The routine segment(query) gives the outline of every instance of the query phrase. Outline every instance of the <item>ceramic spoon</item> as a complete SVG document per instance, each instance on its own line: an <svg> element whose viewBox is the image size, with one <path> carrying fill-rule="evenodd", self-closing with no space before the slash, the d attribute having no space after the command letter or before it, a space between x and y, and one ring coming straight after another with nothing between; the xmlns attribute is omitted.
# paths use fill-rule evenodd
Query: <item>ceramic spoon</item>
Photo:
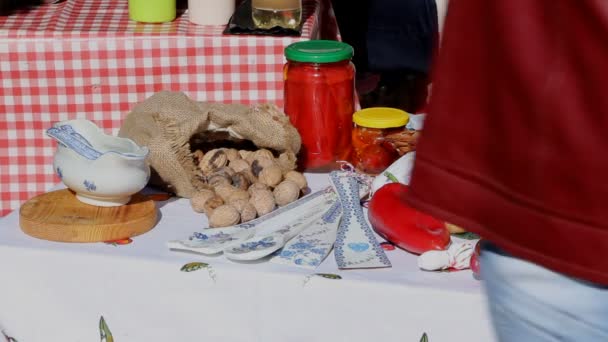
<svg viewBox="0 0 608 342"><path fill-rule="evenodd" d="M272 257L270 261L274 263L306 268L314 268L320 265L330 252L336 239L336 235L342 212L342 208L338 200L328 211L321 217L312 223L311 226L300 233L294 238L289 241L278 254Z"/></svg>
<svg viewBox="0 0 608 342"><path fill-rule="evenodd" d="M229 247L223 251L227 258L234 260L257 260L270 255L281 248L298 233L305 229L322 215L318 211L309 213L309 215L303 216L287 225L282 227L276 231L267 234L257 235L244 241L240 244Z"/></svg>
<svg viewBox="0 0 608 342"><path fill-rule="evenodd" d="M270 262L280 264L313 269L320 265L323 260L328 256L336 240L337 232L342 215L342 207L340 201L336 201L328 211L321 217L314 222L307 228L285 244L281 251L271 258ZM370 192L370 179L362 175L350 173L342 174L342 175L354 178L358 182L359 199L363 198Z"/></svg>
<svg viewBox="0 0 608 342"><path fill-rule="evenodd" d="M183 250L203 254L216 254L231 246L237 245L255 236L258 231L260 232L275 228L275 230L307 214L310 208L314 208L331 198L335 198L335 193L329 188L315 192L259 218L253 221L229 227L221 228L211 228L201 232L194 233L189 239L170 241L168 243L168 247L173 250Z"/></svg>

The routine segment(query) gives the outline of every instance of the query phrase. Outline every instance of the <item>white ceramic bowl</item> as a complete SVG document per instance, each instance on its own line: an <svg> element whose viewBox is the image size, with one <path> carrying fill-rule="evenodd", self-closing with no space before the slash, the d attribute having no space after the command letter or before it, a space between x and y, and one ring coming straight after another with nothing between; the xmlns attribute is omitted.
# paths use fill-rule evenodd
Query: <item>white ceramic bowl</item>
<svg viewBox="0 0 608 342"><path fill-rule="evenodd" d="M130 139L117 137L106 134L91 121L79 119L56 123L46 134L58 141L58 145L54 158L54 169L65 185L76 193L76 197L81 201L88 204L99 206L118 206L128 203L132 195L140 191L147 185L150 175L150 168L146 161L149 151L147 147L140 147Z"/></svg>

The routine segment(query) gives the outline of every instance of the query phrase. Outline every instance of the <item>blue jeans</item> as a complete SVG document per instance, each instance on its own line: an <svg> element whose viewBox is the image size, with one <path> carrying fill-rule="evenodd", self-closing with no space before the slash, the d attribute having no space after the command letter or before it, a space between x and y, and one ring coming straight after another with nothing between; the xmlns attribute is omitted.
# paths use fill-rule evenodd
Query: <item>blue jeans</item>
<svg viewBox="0 0 608 342"><path fill-rule="evenodd" d="M561 341L594 342L608 342L608 287L594 284L571 278L526 261L513 257L491 244L486 243L482 245L481 259L481 274L487 294L494 327L499 341L528 342ZM607 260L598 260L599 263Z"/></svg>

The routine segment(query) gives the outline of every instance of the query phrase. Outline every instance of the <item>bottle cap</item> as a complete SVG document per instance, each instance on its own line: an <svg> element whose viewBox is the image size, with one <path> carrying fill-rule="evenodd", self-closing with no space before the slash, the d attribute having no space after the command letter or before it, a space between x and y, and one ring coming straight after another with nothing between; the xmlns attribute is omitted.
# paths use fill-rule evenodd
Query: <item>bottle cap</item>
<svg viewBox="0 0 608 342"><path fill-rule="evenodd" d="M360 126L372 128L388 128L401 127L406 125L409 119L409 114L402 110L394 108L382 107L373 107L360 110L353 114L353 122Z"/></svg>
<svg viewBox="0 0 608 342"><path fill-rule="evenodd" d="M298 62L321 63L331 63L351 59L354 54L353 48L349 45L343 42L327 40L310 40L291 44L285 48L285 55L288 60Z"/></svg>

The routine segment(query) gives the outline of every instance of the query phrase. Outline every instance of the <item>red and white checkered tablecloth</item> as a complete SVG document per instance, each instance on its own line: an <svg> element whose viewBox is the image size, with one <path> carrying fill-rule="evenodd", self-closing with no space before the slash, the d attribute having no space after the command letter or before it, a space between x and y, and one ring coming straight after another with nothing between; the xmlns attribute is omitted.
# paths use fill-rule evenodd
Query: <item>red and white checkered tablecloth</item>
<svg viewBox="0 0 608 342"><path fill-rule="evenodd" d="M32 10L0 18L0 218L34 195L44 192L60 180L53 174L52 161L55 145L44 133L54 122L75 118L89 118L110 133L116 134L124 117L134 105L160 90L182 91L194 99L206 101L250 103L271 102L283 107L283 50L289 44L300 40L328 38L327 34L339 35L329 2L322 0L304 0L304 16L306 20L301 37L279 37L222 35L223 26L199 26L189 23L186 10L172 23L156 24L136 23L128 19L128 2L124 0L70 0L57 4L45 5Z"/></svg>

